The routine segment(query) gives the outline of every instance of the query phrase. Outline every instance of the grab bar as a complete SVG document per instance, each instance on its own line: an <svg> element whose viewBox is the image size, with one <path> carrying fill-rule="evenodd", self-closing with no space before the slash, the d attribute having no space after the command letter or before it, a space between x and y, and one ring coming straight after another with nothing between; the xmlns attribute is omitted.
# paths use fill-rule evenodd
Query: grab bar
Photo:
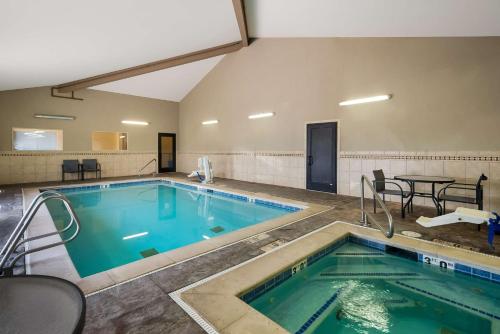
<svg viewBox="0 0 500 334"><path fill-rule="evenodd" d="M153 159L146 163L138 172L139 176L143 176L142 171L152 163L155 162L155 169L153 173L152 174L154 177L157 174L158 170L157 160L158 159L154 158Z"/></svg>
<svg viewBox="0 0 500 334"><path fill-rule="evenodd" d="M368 226L368 219L379 228L378 229L382 231L387 238L392 238L394 233L393 218L379 194L375 190L373 186L367 176L363 175L361 177L361 222L364 226ZM366 210L364 206L365 195L365 182L372 192L374 197L374 200L380 205L387 217L389 226L388 229L383 228L379 221L371 213Z"/></svg>
<svg viewBox="0 0 500 334"><path fill-rule="evenodd" d="M35 197L0 252L0 273L5 271L5 275L12 275L15 264L25 255L67 243L76 238L80 230L80 221L68 199L62 194L52 190L48 190L41 193ZM21 240L22 237L35 215L43 204L50 200L56 200L61 201L68 212L70 216L70 221L68 225L57 231ZM11 256L22 245L30 241L36 240L62 233L69 230L74 225L76 225L75 231L70 237L57 242L54 242L47 245L38 247L24 251L18 254L8 263Z"/></svg>

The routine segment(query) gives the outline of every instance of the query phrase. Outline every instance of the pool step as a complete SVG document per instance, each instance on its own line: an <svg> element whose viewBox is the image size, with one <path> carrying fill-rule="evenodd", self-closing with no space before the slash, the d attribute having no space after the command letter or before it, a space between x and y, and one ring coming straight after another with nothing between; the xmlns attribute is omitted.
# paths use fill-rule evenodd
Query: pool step
<svg viewBox="0 0 500 334"><path fill-rule="evenodd" d="M365 257L374 256L385 256L385 253L377 252L337 252L333 254L333 256L340 257L354 257L361 256Z"/></svg>
<svg viewBox="0 0 500 334"><path fill-rule="evenodd" d="M319 276L324 277L363 277L372 278L377 277L381 278L394 277L415 277L420 275L419 273L411 272L394 273L392 272L324 272L319 274Z"/></svg>

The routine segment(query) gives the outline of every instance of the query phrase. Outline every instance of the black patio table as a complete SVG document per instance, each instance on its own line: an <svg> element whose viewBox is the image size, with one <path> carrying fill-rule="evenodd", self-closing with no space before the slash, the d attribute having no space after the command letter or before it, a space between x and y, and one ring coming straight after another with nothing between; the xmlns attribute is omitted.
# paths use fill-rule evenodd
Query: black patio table
<svg viewBox="0 0 500 334"><path fill-rule="evenodd" d="M411 195L404 207L405 210L409 204L412 203L413 197L423 197L432 198L437 210L437 215L443 214L443 209L436 195L435 184L445 184L454 183L455 179L449 177L439 176L433 176L411 175L401 175L399 176L395 176L394 179L406 182L410 184L410 191ZM416 192L415 187L416 183L427 183L432 185L432 189L431 193L423 192Z"/></svg>

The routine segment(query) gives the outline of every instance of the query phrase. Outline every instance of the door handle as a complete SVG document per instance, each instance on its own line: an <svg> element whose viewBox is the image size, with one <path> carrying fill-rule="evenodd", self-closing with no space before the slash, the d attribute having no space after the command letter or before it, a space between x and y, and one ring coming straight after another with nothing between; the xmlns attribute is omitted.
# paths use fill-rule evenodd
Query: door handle
<svg viewBox="0 0 500 334"><path fill-rule="evenodd" d="M313 158L310 154L310 156L308 156L308 164L310 167L313 163Z"/></svg>

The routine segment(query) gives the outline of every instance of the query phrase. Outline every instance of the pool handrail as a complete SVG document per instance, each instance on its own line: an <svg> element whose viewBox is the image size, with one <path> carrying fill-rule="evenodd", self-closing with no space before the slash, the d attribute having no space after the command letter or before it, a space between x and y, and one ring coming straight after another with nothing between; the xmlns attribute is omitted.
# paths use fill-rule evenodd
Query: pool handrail
<svg viewBox="0 0 500 334"><path fill-rule="evenodd" d="M154 162L155 164L155 168L152 174L154 177L157 173L158 175L158 165L157 160L158 159L154 158L152 159L146 163L143 167L139 169L138 174L139 176L143 176L142 171L152 163Z"/></svg>
<svg viewBox="0 0 500 334"><path fill-rule="evenodd" d="M394 231L393 218L381 197L375 190L371 182L367 176L362 174L361 177L361 223L367 227L369 219L375 226L376 225L380 231L384 233L387 238L392 238ZM388 220L388 229L385 229L380 223L375 216L366 210L364 206L365 194L365 182L372 192L374 200L376 201L375 205L378 203L381 207L386 215Z"/></svg>
<svg viewBox="0 0 500 334"><path fill-rule="evenodd" d="M77 236L80 230L80 221L68 199L62 194L53 190L46 190L39 194L35 197L22 217L0 252L0 272L10 277L13 273L13 268L16 262L22 257L28 254L61 245L71 241ZM71 219L68 225L57 231L40 235L22 240L21 239L35 215L43 204L50 200L56 200L61 201L68 212ZM59 234L69 230L73 225L77 225L72 235L68 238L42 246L26 250L18 254L9 262L10 257L19 247L27 242Z"/></svg>

